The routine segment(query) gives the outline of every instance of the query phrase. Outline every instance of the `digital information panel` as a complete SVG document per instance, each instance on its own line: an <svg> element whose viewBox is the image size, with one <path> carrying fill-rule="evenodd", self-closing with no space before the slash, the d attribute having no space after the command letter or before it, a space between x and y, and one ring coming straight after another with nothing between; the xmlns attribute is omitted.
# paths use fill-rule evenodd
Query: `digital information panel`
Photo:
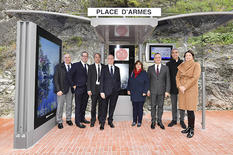
<svg viewBox="0 0 233 155"><path fill-rule="evenodd" d="M17 37L16 60L16 96L14 122L14 148L19 149L23 149L28 148L34 144L40 139L56 125L55 117L57 105L56 95L54 91L53 77L55 65L61 62L61 55L62 41L58 38L47 31L41 28L33 22L19 21L17 24Z"/></svg>
<svg viewBox="0 0 233 155"><path fill-rule="evenodd" d="M146 47L146 61L149 62L154 62L154 56L156 53L160 53L163 61L169 61L171 58L171 52L174 47L174 45L172 44L162 44L148 43Z"/></svg>
<svg viewBox="0 0 233 155"><path fill-rule="evenodd" d="M60 63L61 55L61 53L62 41L48 32L37 26L37 45L36 78L35 82L36 81L35 85L36 90L35 97L36 101L35 102L35 117L34 128L36 128L48 120L55 116L56 112L57 104L57 97L55 93L54 92L54 85L53 81L54 69L57 64Z"/></svg>

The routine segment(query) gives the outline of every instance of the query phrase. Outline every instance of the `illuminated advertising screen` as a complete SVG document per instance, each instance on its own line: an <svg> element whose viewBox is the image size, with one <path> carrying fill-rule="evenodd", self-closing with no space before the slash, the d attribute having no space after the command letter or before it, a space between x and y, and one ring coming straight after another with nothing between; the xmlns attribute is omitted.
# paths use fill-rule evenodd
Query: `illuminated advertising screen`
<svg viewBox="0 0 233 155"><path fill-rule="evenodd" d="M173 46L171 45L150 45L149 49L150 47L149 58L150 60L154 60L154 54L156 53L160 53L162 58L162 60L170 60L171 58L171 52L173 48Z"/></svg>
<svg viewBox="0 0 233 155"><path fill-rule="evenodd" d="M60 63L61 55L61 49L62 41L48 32L39 27L37 27L37 52L36 73L36 79L35 110L35 117L34 128L38 127L50 119L55 116L56 112L57 104L57 97L55 93L54 92L54 85L53 81L54 69L57 64Z"/></svg>

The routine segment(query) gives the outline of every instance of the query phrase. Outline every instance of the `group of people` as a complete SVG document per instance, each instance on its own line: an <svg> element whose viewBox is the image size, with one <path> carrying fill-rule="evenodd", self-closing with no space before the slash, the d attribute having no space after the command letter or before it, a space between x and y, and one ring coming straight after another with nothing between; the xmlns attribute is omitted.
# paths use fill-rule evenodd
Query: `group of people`
<svg viewBox="0 0 233 155"><path fill-rule="evenodd" d="M144 70L142 62L136 61L134 68L128 79L128 83L127 92L131 99L133 107L133 119L132 126L141 127L143 116L143 107L146 97L150 95L151 101L151 129L155 129L156 123L161 129L165 129L162 120L164 100L166 98L171 97L172 109L172 120L168 125L169 128L177 124L177 100L179 104L180 124L183 129L181 132L186 133L188 138L193 137L194 133L195 116L193 112L197 110L198 96L198 81L201 71L200 64L194 61L194 53L189 49L184 55L184 63L179 57L179 52L177 49L173 49L171 54L172 58L166 65L161 64L161 56L158 52L154 56L154 60L155 64L149 67L147 72ZM98 116L97 118L100 125L100 130L104 130L107 114L108 112L108 124L111 128L115 127L113 123L113 116L121 87L120 69L114 65L114 56L110 54L107 58L107 65L100 64L101 56L98 52L94 54L94 64L90 65L87 64L88 58L88 53L85 51L81 53L81 61L73 64L71 62L71 58L69 54L64 54L64 62L55 66L54 80L55 92L57 95L57 104L58 102L56 117L59 129L63 129L62 118L64 102L66 105L66 123L71 126L73 125L71 120L72 102L72 94L75 93L75 125L80 128L86 128L85 124L90 124L90 127L94 127L96 120L96 108L98 105ZM89 122L85 117L85 113L89 96L91 97L91 119ZM188 112L188 127L184 124L185 110Z"/></svg>

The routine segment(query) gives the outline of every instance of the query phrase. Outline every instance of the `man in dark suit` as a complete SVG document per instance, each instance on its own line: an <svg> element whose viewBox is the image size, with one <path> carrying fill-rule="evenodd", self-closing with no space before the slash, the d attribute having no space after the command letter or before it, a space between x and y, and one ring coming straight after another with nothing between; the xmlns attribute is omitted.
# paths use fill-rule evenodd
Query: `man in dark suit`
<svg viewBox="0 0 233 155"><path fill-rule="evenodd" d="M91 96L92 101L91 108L91 122L90 127L94 127L94 126L96 119L96 111L97 101L98 103L98 119L100 123L101 112L102 114L102 108L101 108L103 100L100 95L100 81L101 71L104 65L100 63L101 57L102 56L98 53L95 53L94 58L95 63L89 66L88 75L88 80L87 85L88 95Z"/></svg>
<svg viewBox="0 0 233 155"><path fill-rule="evenodd" d="M68 75L67 77L68 72L71 68L72 64L71 63L71 58L69 54L65 54L64 57L64 62L59 64L55 66L54 79L54 91L57 95L57 103L56 120L58 124L58 128L61 129L63 128L62 120L63 110L64 103L66 103L66 123L71 126L73 125L72 121L71 120L72 111L73 89L71 85L69 84L68 79Z"/></svg>
<svg viewBox="0 0 233 155"><path fill-rule="evenodd" d="M108 63L102 70L101 75L100 86L100 90L101 96L104 100L103 104L102 105L103 112L101 116L101 121L100 130L104 130L104 127L107 114L108 107L109 105L109 109L108 126L109 124L111 128L114 128L113 120L113 116L116 105L116 104L121 86L120 72L118 67L114 65L114 56L112 55L108 55L107 59Z"/></svg>
<svg viewBox="0 0 233 155"><path fill-rule="evenodd" d="M83 123L87 123L85 124L91 123L85 119L85 113L87 105L88 99L87 88L87 84L88 66L87 62L88 60L88 53L85 51L81 53L81 61L73 64L73 65L70 71L69 70L68 78L70 83L73 87L75 91L75 123L77 127L81 128L85 128L85 125L81 124Z"/></svg>
<svg viewBox="0 0 233 155"><path fill-rule="evenodd" d="M170 92L171 96L172 110L172 120L168 125L168 127L171 127L177 124L177 107L178 89L176 83L176 75L178 71L178 69L177 67L184 61L179 58L179 53L178 49L173 49L171 55L172 57L170 61L165 64L168 66L170 74L171 88ZM181 109L179 110L180 114L180 124L183 129L186 129L186 126L184 122L185 112L185 111Z"/></svg>
<svg viewBox="0 0 233 155"><path fill-rule="evenodd" d="M155 130L156 114L157 113L157 123L160 127L161 129L165 129L164 125L162 123L162 118L164 101L164 97L168 97L169 96L170 88L170 79L169 70L167 66L161 64L161 55L158 53L157 52L154 56L154 60L155 64L149 67L148 70L148 76L150 80L150 85L148 93L148 96L152 95L151 96L151 115L152 119L151 128ZM158 111L157 112L157 107L158 107Z"/></svg>

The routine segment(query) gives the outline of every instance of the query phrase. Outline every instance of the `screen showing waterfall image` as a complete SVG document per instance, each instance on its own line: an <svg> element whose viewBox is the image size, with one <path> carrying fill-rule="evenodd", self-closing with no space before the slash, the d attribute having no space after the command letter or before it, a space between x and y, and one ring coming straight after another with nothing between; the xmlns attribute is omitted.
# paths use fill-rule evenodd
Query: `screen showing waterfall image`
<svg viewBox="0 0 233 155"><path fill-rule="evenodd" d="M37 82L36 93L37 99L36 97L37 103L37 117L41 117L46 115L55 110L57 106L57 98L55 93L54 92L53 75L55 66L59 63L60 57L60 46L49 40L41 36L39 36L39 48L37 68Z"/></svg>

